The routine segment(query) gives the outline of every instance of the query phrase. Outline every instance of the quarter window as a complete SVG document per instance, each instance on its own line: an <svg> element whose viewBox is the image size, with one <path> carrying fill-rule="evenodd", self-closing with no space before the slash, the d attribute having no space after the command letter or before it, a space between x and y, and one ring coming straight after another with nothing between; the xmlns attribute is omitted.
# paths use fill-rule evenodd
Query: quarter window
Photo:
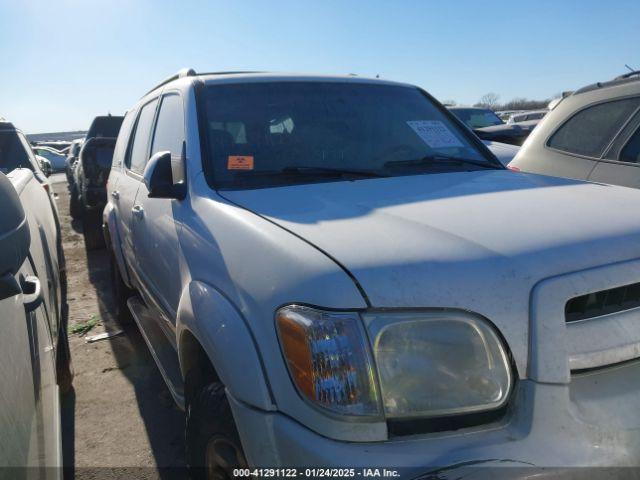
<svg viewBox="0 0 640 480"><path fill-rule="evenodd" d="M637 97L603 103L589 107L579 112L569 119L551 138L548 143L549 147L569 153L591 157L600 158L606 148L629 117L640 105L640 98Z"/></svg>
<svg viewBox="0 0 640 480"><path fill-rule="evenodd" d="M622 150L620 156L619 160L625 162L636 163L640 163L640 129L638 129L633 135Z"/></svg>
<svg viewBox="0 0 640 480"><path fill-rule="evenodd" d="M158 100L156 99L144 105L139 115L129 161L129 169L135 173L142 174L147 161L148 147L153 120Z"/></svg>

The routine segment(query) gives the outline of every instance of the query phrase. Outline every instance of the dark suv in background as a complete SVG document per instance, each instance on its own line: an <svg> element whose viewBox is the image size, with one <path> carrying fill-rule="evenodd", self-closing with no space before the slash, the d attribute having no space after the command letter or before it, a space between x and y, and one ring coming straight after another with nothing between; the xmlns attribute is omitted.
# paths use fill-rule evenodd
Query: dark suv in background
<svg viewBox="0 0 640 480"><path fill-rule="evenodd" d="M519 146L522 145L535 126L536 125L523 125L507 124L491 110L483 108L473 107L447 107L451 112L466 125L473 130L476 135L483 140L505 143Z"/></svg>
<svg viewBox="0 0 640 480"><path fill-rule="evenodd" d="M109 115L96 117L90 127L73 169L73 182L70 186L70 214L75 219L82 219L86 247L90 250L100 248L104 246L101 224L101 215L106 202L106 184L111 165L116 138L123 120L123 116L113 116Z"/></svg>

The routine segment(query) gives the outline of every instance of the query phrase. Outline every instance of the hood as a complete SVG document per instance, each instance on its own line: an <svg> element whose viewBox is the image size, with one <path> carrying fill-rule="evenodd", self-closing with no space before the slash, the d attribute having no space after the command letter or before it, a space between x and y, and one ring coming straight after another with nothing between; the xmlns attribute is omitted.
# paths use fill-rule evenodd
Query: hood
<svg viewBox="0 0 640 480"><path fill-rule="evenodd" d="M521 125L513 124L508 124L504 124L496 125L485 127L479 128L475 128L474 131L479 132L500 134L509 133L515 134L517 133L521 133L522 129Z"/></svg>
<svg viewBox="0 0 640 480"><path fill-rule="evenodd" d="M327 253L351 272L366 294L372 307L449 307L474 311L491 320L506 337L520 370L525 368L528 345L529 299L533 287L543 279L592 267L640 257L640 190L500 170L436 174L335 182L252 190L222 192L225 197L289 230Z"/></svg>
<svg viewBox="0 0 640 480"><path fill-rule="evenodd" d="M504 166L508 165L518 152L520 147L514 145L498 142L486 140L483 140L483 142L489 149L498 159Z"/></svg>

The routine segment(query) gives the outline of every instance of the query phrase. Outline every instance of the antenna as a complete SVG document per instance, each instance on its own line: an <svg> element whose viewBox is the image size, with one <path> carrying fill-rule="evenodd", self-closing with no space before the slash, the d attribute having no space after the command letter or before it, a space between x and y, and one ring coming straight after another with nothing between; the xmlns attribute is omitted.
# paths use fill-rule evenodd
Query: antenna
<svg viewBox="0 0 640 480"><path fill-rule="evenodd" d="M623 65L631 72L635 72L636 70L628 65L628 64Z"/></svg>

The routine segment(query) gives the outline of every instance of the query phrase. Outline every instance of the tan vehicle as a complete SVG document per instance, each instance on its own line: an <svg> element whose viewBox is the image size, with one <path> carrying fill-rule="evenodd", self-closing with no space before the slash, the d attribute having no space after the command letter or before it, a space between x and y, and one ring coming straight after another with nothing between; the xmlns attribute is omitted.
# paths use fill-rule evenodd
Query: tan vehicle
<svg viewBox="0 0 640 480"><path fill-rule="evenodd" d="M547 114L521 148L509 167L518 170L570 178L640 188L640 70L617 77L612 81L596 83L580 89L564 98Z"/></svg>

